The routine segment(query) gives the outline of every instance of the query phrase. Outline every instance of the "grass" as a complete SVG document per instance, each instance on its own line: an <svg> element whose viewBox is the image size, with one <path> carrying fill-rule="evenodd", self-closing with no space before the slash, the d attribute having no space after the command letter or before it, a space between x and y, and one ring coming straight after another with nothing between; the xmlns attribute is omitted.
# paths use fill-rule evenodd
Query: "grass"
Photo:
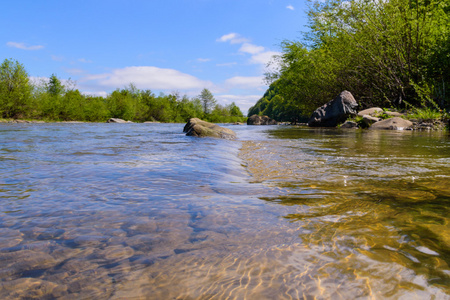
<svg viewBox="0 0 450 300"><path fill-rule="evenodd" d="M446 117L446 113L441 110L439 111L435 109L427 108L417 108L412 111L412 112L408 114L407 118L409 119L422 120L427 121L434 120L438 120L442 119Z"/></svg>

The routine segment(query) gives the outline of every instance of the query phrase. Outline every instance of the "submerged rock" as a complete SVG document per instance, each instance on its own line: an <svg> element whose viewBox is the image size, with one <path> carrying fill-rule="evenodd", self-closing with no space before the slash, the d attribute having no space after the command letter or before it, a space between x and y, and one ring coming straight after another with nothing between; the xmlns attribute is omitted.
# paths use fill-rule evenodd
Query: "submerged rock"
<svg viewBox="0 0 450 300"><path fill-rule="evenodd" d="M401 130L410 128L414 124L410 121L399 117L394 117L392 118L386 119L375 123L369 128L371 129L392 130Z"/></svg>
<svg viewBox="0 0 450 300"><path fill-rule="evenodd" d="M184 127L183 132L185 132L187 136L210 137L214 137L228 139L236 139L236 133L230 129L221 127L215 124L204 121L197 118L191 118Z"/></svg>
<svg viewBox="0 0 450 300"><path fill-rule="evenodd" d="M276 125L278 124L276 120L269 118L271 117L265 116L261 116L254 114L256 115L253 115L247 119L247 125Z"/></svg>
<svg viewBox="0 0 450 300"><path fill-rule="evenodd" d="M308 120L308 125L312 127L334 127L343 122L351 115L356 115L356 111L355 109L358 105L352 94L348 91L343 91L335 98L329 102L318 108L314 111L309 121Z"/></svg>

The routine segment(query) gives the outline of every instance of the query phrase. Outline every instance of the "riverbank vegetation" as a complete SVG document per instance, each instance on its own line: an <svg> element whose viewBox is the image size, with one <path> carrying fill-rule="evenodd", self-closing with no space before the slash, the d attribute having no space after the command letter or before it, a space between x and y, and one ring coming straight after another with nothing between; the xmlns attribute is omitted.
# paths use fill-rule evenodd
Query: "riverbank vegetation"
<svg viewBox="0 0 450 300"><path fill-rule="evenodd" d="M361 1L326 0L310 2L308 33L304 34L302 40L286 41L282 42L282 54L274 60L280 69L265 75L270 86L264 95L249 111L248 116L255 114L266 115L279 121L299 122L308 118L314 109L328 102L343 90L349 90L355 97L361 109L375 106L430 114L436 117L443 117L450 104L450 2L439 0L377 0Z"/></svg>
<svg viewBox="0 0 450 300"><path fill-rule="evenodd" d="M226 106L218 104L209 90L205 88L198 97L181 96L177 91L167 95L163 94L155 95L151 90L139 90L132 84L121 89L117 89L105 97L82 94L71 80L64 84L54 73L49 79L38 82L31 82L24 66L17 61L6 58L0 67L0 118L7 119L27 119L51 121L75 121L104 122L110 118L118 118L138 122L150 121L165 122L185 122L190 118L196 117L211 122L221 123L240 122L245 122L246 119L239 108L234 102Z"/></svg>

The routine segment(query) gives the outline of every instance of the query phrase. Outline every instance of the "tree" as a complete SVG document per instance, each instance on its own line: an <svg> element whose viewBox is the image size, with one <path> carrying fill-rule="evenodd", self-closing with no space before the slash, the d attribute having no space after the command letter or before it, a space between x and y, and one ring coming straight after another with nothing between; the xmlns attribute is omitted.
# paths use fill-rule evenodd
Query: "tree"
<svg viewBox="0 0 450 300"><path fill-rule="evenodd" d="M49 79L49 81L47 84L47 92L52 96L59 96L63 94L65 90L65 87L57 77L55 74L52 74Z"/></svg>
<svg viewBox="0 0 450 300"><path fill-rule="evenodd" d="M354 0L312 0L311 8L308 14L310 30L301 41L285 41L281 44L284 53L279 57L280 69L266 75L266 80L271 84L267 93L250 109L249 113L271 114L274 119L292 116L294 111L300 112L303 116L307 116L317 107L327 102L344 89L353 92L361 107L374 106L390 107L421 106L430 106L437 107L436 102L442 107L449 103L450 67L450 48L449 44L450 28L450 5L449 1L431 0L370 0L366 1Z"/></svg>
<svg viewBox="0 0 450 300"><path fill-rule="evenodd" d="M16 61L5 59L0 68L0 115L5 118L16 118L25 117L29 110L31 99L31 91L32 89L29 83L28 75L23 65Z"/></svg>
<svg viewBox="0 0 450 300"><path fill-rule="evenodd" d="M227 108L229 111L230 116L243 117L243 114L239 107L234 103L236 102L232 102Z"/></svg>
<svg viewBox="0 0 450 300"><path fill-rule="evenodd" d="M204 113L207 114L211 113L212 109L214 108L216 104L216 100L214 98L212 94L208 89L204 88L199 96L198 96L202 103Z"/></svg>

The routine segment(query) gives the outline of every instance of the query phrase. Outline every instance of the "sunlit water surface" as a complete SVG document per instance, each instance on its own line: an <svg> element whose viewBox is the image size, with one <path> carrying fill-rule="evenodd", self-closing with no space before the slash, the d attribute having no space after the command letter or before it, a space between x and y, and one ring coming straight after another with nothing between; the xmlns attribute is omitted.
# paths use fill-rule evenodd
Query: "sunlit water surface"
<svg viewBox="0 0 450 300"><path fill-rule="evenodd" d="M187 137L181 132L184 124L0 124L0 299L366 299L450 299L450 139L447 133L334 130L273 126L227 126L237 132L238 141Z"/></svg>

